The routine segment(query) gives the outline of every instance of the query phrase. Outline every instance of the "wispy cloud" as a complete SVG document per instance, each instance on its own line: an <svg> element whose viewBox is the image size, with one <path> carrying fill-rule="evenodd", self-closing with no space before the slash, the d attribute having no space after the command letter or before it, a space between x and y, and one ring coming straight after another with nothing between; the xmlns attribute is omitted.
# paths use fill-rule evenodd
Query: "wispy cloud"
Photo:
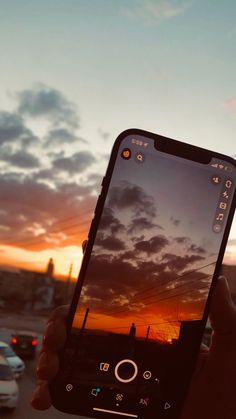
<svg viewBox="0 0 236 419"><path fill-rule="evenodd" d="M225 103L226 106L228 110L229 110L233 117L236 117L236 96L233 97L229 98L228 98Z"/></svg>
<svg viewBox="0 0 236 419"><path fill-rule="evenodd" d="M129 7L123 8L122 12L130 19L136 21L142 22L148 24L155 24L161 21L170 19L182 14L183 14L190 5L190 2L185 1L173 0L138 0L133 7Z"/></svg>

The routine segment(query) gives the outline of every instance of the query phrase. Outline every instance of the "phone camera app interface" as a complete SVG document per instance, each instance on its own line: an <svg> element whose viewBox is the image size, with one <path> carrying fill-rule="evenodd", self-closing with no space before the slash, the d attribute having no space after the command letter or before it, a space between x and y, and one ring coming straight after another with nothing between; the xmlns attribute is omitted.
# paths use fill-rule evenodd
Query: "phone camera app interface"
<svg viewBox="0 0 236 419"><path fill-rule="evenodd" d="M127 160L131 158L131 150L129 148L125 148L122 150L121 157L125 160Z"/></svg>
<svg viewBox="0 0 236 419"><path fill-rule="evenodd" d="M137 153L136 153L135 157L135 161L138 163L143 163L145 160L145 154L143 152L139 152Z"/></svg>
<svg viewBox="0 0 236 419"><path fill-rule="evenodd" d="M98 414L145 418L165 417L178 409L178 402L181 398L180 380L183 381L191 361L191 349L201 336L203 315L227 218L235 182L234 173L218 172L218 168L183 159L157 151L150 142L126 138L119 149L103 210L96 235L80 298L73 321L71 337L67 349L70 368L66 383L70 383L65 392L68 398L75 390L91 408L90 414Z"/></svg>

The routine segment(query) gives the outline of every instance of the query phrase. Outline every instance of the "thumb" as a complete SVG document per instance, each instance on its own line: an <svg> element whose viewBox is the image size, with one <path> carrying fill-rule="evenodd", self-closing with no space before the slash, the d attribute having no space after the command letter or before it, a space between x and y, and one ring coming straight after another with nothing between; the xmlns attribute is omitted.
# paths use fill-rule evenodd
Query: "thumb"
<svg viewBox="0 0 236 419"><path fill-rule="evenodd" d="M84 255L86 248L88 240L84 240L82 243L82 249Z"/></svg>
<svg viewBox="0 0 236 419"><path fill-rule="evenodd" d="M230 291L227 280L224 276L220 276L217 281L213 294L210 310L210 315L209 315L212 327L215 335L221 335L230 334L236 326L236 310L232 300Z"/></svg>

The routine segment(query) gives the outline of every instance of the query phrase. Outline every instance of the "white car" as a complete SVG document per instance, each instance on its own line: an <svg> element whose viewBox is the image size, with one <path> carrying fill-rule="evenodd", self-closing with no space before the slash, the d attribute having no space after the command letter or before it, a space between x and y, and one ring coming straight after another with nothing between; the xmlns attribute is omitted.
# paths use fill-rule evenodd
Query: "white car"
<svg viewBox="0 0 236 419"><path fill-rule="evenodd" d="M0 408L5 407L3 408L13 409L17 406L18 400L18 395L19 393L18 386L14 377L14 375L9 365L7 360L1 354L0 357Z"/></svg>
<svg viewBox="0 0 236 419"><path fill-rule="evenodd" d="M23 373L25 369L25 365L23 361L19 358L13 350L7 343L0 341L0 355L4 356L7 360L16 378L20 378Z"/></svg>

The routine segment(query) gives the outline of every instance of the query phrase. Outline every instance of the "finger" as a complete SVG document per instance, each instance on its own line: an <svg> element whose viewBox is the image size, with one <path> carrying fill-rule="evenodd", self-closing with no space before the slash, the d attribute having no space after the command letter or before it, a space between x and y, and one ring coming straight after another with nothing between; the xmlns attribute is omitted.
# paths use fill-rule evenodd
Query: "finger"
<svg viewBox="0 0 236 419"><path fill-rule="evenodd" d="M222 276L218 278L214 291L211 304L210 311L210 318L211 324L215 334L219 335L223 335L230 334L235 328L236 317L236 313L229 288L228 283L225 277Z"/></svg>
<svg viewBox="0 0 236 419"><path fill-rule="evenodd" d="M209 347L203 343L201 343L200 350L200 354L204 354L209 352Z"/></svg>
<svg viewBox="0 0 236 419"><path fill-rule="evenodd" d="M64 305L56 308L51 314L48 319L48 324L51 321L53 321L59 318L60 319L64 319L65 321L68 314L69 309L69 305Z"/></svg>
<svg viewBox="0 0 236 419"><path fill-rule="evenodd" d="M48 324L44 335L42 351L55 352L59 351L64 346L66 339L67 335L65 318L61 317L60 319L59 317L54 320L51 320Z"/></svg>
<svg viewBox="0 0 236 419"><path fill-rule="evenodd" d="M86 240L85 239L82 243L82 248L83 254L85 252L87 244L88 241Z"/></svg>
<svg viewBox="0 0 236 419"><path fill-rule="evenodd" d="M37 386L32 396L31 404L33 408L37 409L38 410L45 410L51 407L51 402L48 385L47 382L40 382Z"/></svg>
<svg viewBox="0 0 236 419"><path fill-rule="evenodd" d="M59 367L59 360L58 356L55 354L56 353L43 351L40 355L36 372L39 379L44 380L52 380L56 375L58 371Z"/></svg>
<svg viewBox="0 0 236 419"><path fill-rule="evenodd" d="M201 376L202 372L203 371L208 360L209 352L208 346L207 348L206 345L202 344L200 348L199 354L197 360L195 367L194 372L192 379L192 381L194 381L198 380L198 377Z"/></svg>

